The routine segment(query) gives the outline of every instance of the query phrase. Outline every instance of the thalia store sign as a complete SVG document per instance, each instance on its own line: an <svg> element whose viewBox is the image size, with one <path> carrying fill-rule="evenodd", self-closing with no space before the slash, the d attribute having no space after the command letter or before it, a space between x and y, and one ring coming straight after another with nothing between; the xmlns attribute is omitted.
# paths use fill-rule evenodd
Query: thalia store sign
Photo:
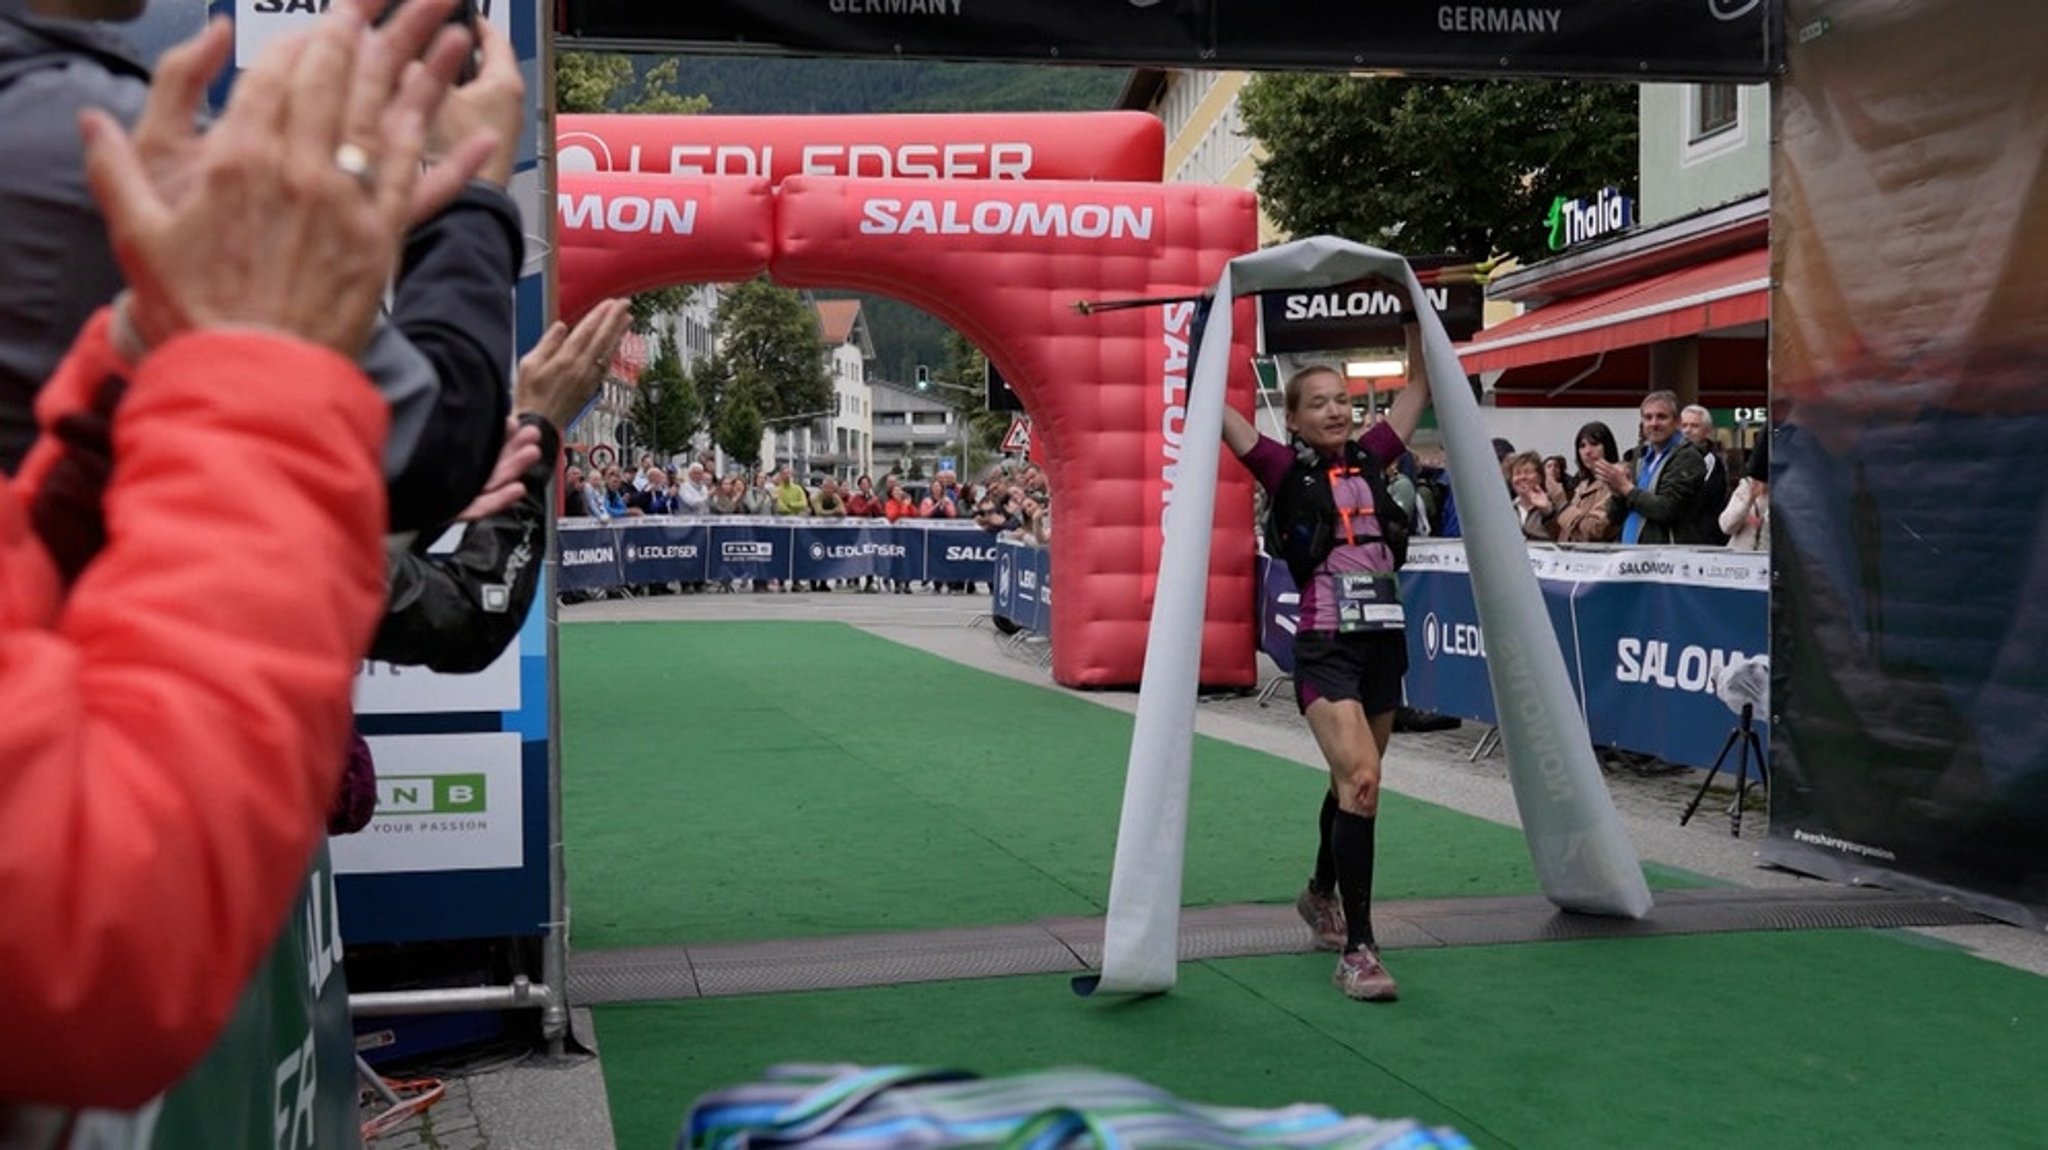
<svg viewBox="0 0 2048 1150"><path fill-rule="evenodd" d="M1602 188L1592 199L1556 197L1545 220L1549 230L1547 243L1550 251L1559 251L1632 228L1636 223L1635 200L1613 187Z"/></svg>

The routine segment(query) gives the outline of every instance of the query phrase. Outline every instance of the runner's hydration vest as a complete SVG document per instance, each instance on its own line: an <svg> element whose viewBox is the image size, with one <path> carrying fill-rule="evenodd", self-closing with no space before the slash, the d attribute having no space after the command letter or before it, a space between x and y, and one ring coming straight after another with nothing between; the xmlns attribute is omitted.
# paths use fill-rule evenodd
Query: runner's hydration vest
<svg viewBox="0 0 2048 1150"><path fill-rule="evenodd" d="M1391 498L1383 475L1384 464L1354 440L1346 440L1343 461L1333 465L1298 439L1292 444L1296 460L1274 493L1270 518L1269 546L1285 562L1298 587L1304 587L1344 535L1344 519L1336 505L1334 484L1341 476L1355 474L1368 482L1382 541L1389 547L1396 569L1405 564L1412 527L1410 517Z"/></svg>

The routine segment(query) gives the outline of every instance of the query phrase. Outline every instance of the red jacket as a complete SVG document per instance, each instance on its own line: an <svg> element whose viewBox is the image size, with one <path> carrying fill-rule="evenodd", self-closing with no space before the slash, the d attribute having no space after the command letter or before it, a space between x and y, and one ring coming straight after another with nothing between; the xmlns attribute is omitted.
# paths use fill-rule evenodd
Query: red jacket
<svg viewBox="0 0 2048 1150"><path fill-rule="evenodd" d="M298 893L343 769L354 671L383 610L383 406L354 365L332 352L257 331L215 331L175 339L129 371L110 350L104 312L89 325L37 404L44 433L13 485L0 487L0 909L0 1013L19 1040L0 1046L0 1101L132 1107L172 1084L211 1046ZM104 497L107 544L67 589L35 529L37 501L61 451L51 429L114 375L131 380L112 424L114 471Z"/></svg>

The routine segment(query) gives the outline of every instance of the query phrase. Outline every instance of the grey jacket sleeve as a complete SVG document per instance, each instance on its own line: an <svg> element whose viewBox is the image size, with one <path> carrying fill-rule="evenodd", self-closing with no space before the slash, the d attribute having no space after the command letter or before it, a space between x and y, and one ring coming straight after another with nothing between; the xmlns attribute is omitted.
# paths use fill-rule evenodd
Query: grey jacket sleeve
<svg viewBox="0 0 2048 1150"><path fill-rule="evenodd" d="M0 141L4 141L7 161L0 165L0 281L0 473L13 474L35 437L34 399L92 313L112 301L124 284L99 211L86 186L77 117L84 107L103 108L126 125L134 122L146 97L146 84L139 76L113 73L95 62L79 62L40 67L0 84Z"/></svg>

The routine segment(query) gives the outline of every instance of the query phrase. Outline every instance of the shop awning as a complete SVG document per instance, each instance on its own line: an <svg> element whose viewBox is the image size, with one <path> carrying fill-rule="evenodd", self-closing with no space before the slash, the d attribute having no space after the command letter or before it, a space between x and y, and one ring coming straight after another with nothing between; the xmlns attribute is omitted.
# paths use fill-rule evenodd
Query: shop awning
<svg viewBox="0 0 2048 1150"><path fill-rule="evenodd" d="M1709 262L1664 273L1580 297L1556 301L1486 329L1459 348L1465 372L1476 374L1587 356L1761 322L1769 315L1769 251L1759 248Z"/></svg>

